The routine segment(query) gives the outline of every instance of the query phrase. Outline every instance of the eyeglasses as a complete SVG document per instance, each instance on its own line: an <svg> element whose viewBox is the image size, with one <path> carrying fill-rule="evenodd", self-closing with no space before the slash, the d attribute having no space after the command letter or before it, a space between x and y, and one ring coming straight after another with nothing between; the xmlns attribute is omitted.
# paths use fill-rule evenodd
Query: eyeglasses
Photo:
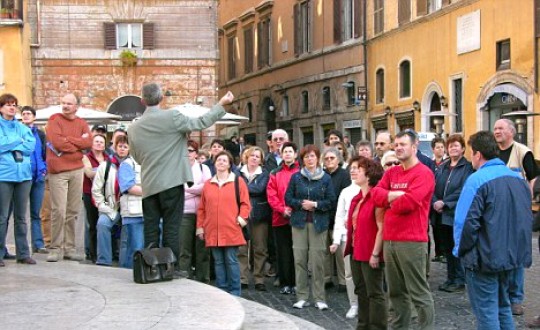
<svg viewBox="0 0 540 330"><path fill-rule="evenodd" d="M387 143L381 142L375 142L374 144L375 146L379 145L383 146Z"/></svg>
<svg viewBox="0 0 540 330"><path fill-rule="evenodd" d="M192 149L188 149L188 152L196 152L196 150Z"/></svg>
<svg viewBox="0 0 540 330"><path fill-rule="evenodd" d="M285 141L285 138L283 137L275 137L277 138L272 138L273 141Z"/></svg>
<svg viewBox="0 0 540 330"><path fill-rule="evenodd" d="M333 156L328 156L330 157L325 157L324 159L325 161L334 160L337 158Z"/></svg>
<svg viewBox="0 0 540 330"><path fill-rule="evenodd" d="M395 161L390 161L385 163L384 165L387 166L397 166L401 164L399 160L398 162L397 160Z"/></svg>

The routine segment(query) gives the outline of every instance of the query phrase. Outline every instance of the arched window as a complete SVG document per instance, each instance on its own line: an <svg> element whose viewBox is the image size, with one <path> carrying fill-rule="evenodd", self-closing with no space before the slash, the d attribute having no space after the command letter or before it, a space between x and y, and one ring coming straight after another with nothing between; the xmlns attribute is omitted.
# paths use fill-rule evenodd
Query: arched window
<svg viewBox="0 0 540 330"><path fill-rule="evenodd" d="M330 88L331 87L326 86L322 88L323 98L323 104L322 106L323 110L330 110L331 108Z"/></svg>
<svg viewBox="0 0 540 330"><path fill-rule="evenodd" d="M308 91L302 91L302 97L301 99L302 103L301 105L302 113L308 113L309 111L309 95Z"/></svg>
<svg viewBox="0 0 540 330"><path fill-rule="evenodd" d="M399 65L399 76L400 74L399 80L400 84L399 89L399 94L400 98L406 98L411 96L411 70L410 61L406 60Z"/></svg>
<svg viewBox="0 0 540 330"><path fill-rule="evenodd" d="M376 104L380 104L384 103L385 94L384 85L384 69L381 68L376 71Z"/></svg>
<svg viewBox="0 0 540 330"><path fill-rule="evenodd" d="M355 91L355 83L351 81L349 81L347 87L347 105L352 106L350 105L355 105L356 98Z"/></svg>

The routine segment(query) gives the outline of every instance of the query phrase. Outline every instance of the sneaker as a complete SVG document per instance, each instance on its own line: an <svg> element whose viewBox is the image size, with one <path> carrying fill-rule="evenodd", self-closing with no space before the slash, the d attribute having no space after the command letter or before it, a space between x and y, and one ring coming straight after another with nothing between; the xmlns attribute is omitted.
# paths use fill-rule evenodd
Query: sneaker
<svg viewBox="0 0 540 330"><path fill-rule="evenodd" d="M296 295L296 287L292 287L291 289L291 293L292 295Z"/></svg>
<svg viewBox="0 0 540 330"><path fill-rule="evenodd" d="M346 318L349 319L353 319L357 317L358 313L358 306L356 305L352 305L349 310L346 314Z"/></svg>
<svg viewBox="0 0 540 330"><path fill-rule="evenodd" d="M511 310L513 315L523 315L524 313L523 307L522 304L511 304Z"/></svg>
<svg viewBox="0 0 540 330"><path fill-rule="evenodd" d="M74 253L68 253L70 254L65 254L63 258L65 260L76 261L80 261L84 260L84 257L78 254Z"/></svg>
<svg viewBox="0 0 540 330"><path fill-rule="evenodd" d="M536 316L534 319L527 323L527 325L529 328L536 329L540 329L540 316Z"/></svg>
<svg viewBox="0 0 540 330"><path fill-rule="evenodd" d="M43 254L47 254L48 252L49 251L45 248L33 248L33 253Z"/></svg>
<svg viewBox="0 0 540 330"><path fill-rule="evenodd" d="M255 290L258 291L263 292L267 291L265 284L261 283L257 283L259 284L255 284Z"/></svg>
<svg viewBox="0 0 540 330"><path fill-rule="evenodd" d="M285 287L281 288L280 293L283 294L291 294L291 288L288 286L283 286Z"/></svg>
<svg viewBox="0 0 540 330"><path fill-rule="evenodd" d="M316 302L315 305L319 310L324 311L322 310L326 310L328 309L328 305L324 302Z"/></svg>
<svg viewBox="0 0 540 330"><path fill-rule="evenodd" d="M310 303L304 300L301 300L297 301L294 305L293 303L293 308L302 309L302 308L310 306Z"/></svg>
<svg viewBox="0 0 540 330"><path fill-rule="evenodd" d="M48 254L47 258L47 262L57 262L59 259L59 253L56 251L52 251Z"/></svg>
<svg viewBox="0 0 540 330"><path fill-rule="evenodd" d="M446 282L438 286L438 290L440 291L444 291L446 292L448 287L453 283L450 281L446 281Z"/></svg>
<svg viewBox="0 0 540 330"><path fill-rule="evenodd" d="M465 289L465 285L463 284L454 283L449 285L448 285L444 291L452 293L457 292L463 292Z"/></svg>

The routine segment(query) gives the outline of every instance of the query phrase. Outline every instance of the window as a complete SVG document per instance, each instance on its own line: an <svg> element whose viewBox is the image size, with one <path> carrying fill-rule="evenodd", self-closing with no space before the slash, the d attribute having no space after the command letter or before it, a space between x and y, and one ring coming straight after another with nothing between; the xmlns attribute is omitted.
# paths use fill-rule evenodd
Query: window
<svg viewBox="0 0 540 330"><path fill-rule="evenodd" d="M354 38L358 38L363 35L362 26L362 11L363 9L361 0L334 0L334 42L339 43Z"/></svg>
<svg viewBox="0 0 540 330"><path fill-rule="evenodd" d="M248 102L246 108L247 108L247 112L249 120L249 122L253 122L253 107L251 102Z"/></svg>
<svg viewBox="0 0 540 330"><path fill-rule="evenodd" d="M347 94L347 105L349 105L350 106L355 105L356 101L355 88L355 83L350 81L348 82L347 83L347 88L346 92Z"/></svg>
<svg viewBox="0 0 540 330"><path fill-rule="evenodd" d="M289 116L290 114L289 103L289 99L288 95L284 95L283 98L282 102L282 106L283 116Z"/></svg>
<svg viewBox="0 0 540 330"><path fill-rule="evenodd" d="M331 108L330 88L331 87L326 86L324 86L322 91L323 101L323 107L322 105L323 110L330 110Z"/></svg>
<svg viewBox="0 0 540 330"><path fill-rule="evenodd" d="M510 39L508 39L501 41L497 42L496 51L497 51L496 58L496 68L497 70L501 70L510 69L510 61L511 57L510 44Z"/></svg>
<svg viewBox="0 0 540 330"><path fill-rule="evenodd" d="M267 17L258 23L257 33L258 51L258 68L260 69L271 64L271 60L270 56L271 52L271 22L269 17Z"/></svg>
<svg viewBox="0 0 540 330"><path fill-rule="evenodd" d="M230 80L236 78L236 55L235 57L236 51L236 37L233 35L227 37L227 48L228 70L228 79Z"/></svg>
<svg viewBox="0 0 540 330"><path fill-rule="evenodd" d="M428 13L432 13L441 9L442 7L442 0L428 0Z"/></svg>
<svg viewBox="0 0 540 330"><path fill-rule="evenodd" d="M385 103L384 102L385 93L384 88L384 69L381 68L376 71L376 103L379 104Z"/></svg>
<svg viewBox="0 0 540 330"><path fill-rule="evenodd" d="M311 0L310 0L294 5L294 36L295 56L311 51L312 18L311 11L312 4Z"/></svg>
<svg viewBox="0 0 540 330"><path fill-rule="evenodd" d="M462 117L463 110L462 87L462 78L453 80L453 98L452 98L454 105L455 120L454 127L454 132L463 132Z"/></svg>
<svg viewBox="0 0 540 330"><path fill-rule="evenodd" d="M374 32L375 34L379 34L383 32L384 30L384 0L373 0L374 2Z"/></svg>
<svg viewBox="0 0 540 330"><path fill-rule="evenodd" d="M23 20L23 0L2 0L0 3L0 20Z"/></svg>
<svg viewBox="0 0 540 330"><path fill-rule="evenodd" d="M113 50L116 49L154 49L154 23L112 23L108 22L104 23L105 45L105 49Z"/></svg>
<svg viewBox="0 0 540 330"><path fill-rule="evenodd" d="M398 22L400 25L403 24L410 22L411 18L411 0L399 0L398 5Z"/></svg>
<svg viewBox="0 0 540 330"><path fill-rule="evenodd" d="M301 96L302 96L301 101L301 112L304 113L308 113L309 111L309 95L308 91L302 91Z"/></svg>
<svg viewBox="0 0 540 330"><path fill-rule="evenodd" d="M253 28L251 27L244 30L244 69L245 73L251 73L253 70L253 58L254 54L253 33Z"/></svg>
<svg viewBox="0 0 540 330"><path fill-rule="evenodd" d="M408 60L404 60L399 66L399 76L400 74L399 81L400 85L399 86L399 94L400 98L406 98L411 96L411 72L410 63Z"/></svg>

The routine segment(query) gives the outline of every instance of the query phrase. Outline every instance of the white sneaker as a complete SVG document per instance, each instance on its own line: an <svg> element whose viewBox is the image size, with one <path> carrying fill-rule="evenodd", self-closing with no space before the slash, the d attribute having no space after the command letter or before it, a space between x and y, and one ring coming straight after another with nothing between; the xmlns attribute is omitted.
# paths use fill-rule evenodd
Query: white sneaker
<svg viewBox="0 0 540 330"><path fill-rule="evenodd" d="M357 317L358 313L358 306L354 305L353 305L346 314L346 318L349 319L353 319Z"/></svg>
<svg viewBox="0 0 540 330"><path fill-rule="evenodd" d="M328 309L328 305L324 302L316 302L315 305L318 309L322 311L322 310L326 310Z"/></svg>
<svg viewBox="0 0 540 330"><path fill-rule="evenodd" d="M310 305L309 302L308 302L304 300L300 300L296 302L293 306L293 308L301 309L305 307L308 307Z"/></svg>

